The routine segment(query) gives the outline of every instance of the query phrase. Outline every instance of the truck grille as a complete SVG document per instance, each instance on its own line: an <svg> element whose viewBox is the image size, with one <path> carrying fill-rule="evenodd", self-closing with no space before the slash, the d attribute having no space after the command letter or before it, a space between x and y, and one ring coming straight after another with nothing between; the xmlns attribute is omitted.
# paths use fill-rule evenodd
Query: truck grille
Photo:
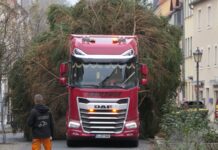
<svg viewBox="0 0 218 150"><path fill-rule="evenodd" d="M89 133L117 133L122 132L122 131L124 127L124 123L126 119L128 108L129 100L128 98L118 99L106 99L86 98L78 98L78 105L80 114L80 118L82 126L84 132ZM113 111L114 108L117 111ZM92 111L88 110L92 109Z"/></svg>

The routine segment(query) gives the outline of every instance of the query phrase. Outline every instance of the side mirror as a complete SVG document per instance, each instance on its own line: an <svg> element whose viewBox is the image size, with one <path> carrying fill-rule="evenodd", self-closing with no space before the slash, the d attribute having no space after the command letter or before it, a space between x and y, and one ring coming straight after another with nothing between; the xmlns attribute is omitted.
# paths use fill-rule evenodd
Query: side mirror
<svg viewBox="0 0 218 150"><path fill-rule="evenodd" d="M148 72L148 68L146 64L141 64L140 69L141 72L143 76L147 76Z"/></svg>
<svg viewBox="0 0 218 150"><path fill-rule="evenodd" d="M61 63L59 69L60 75L61 77L66 74L68 70L68 66L67 63Z"/></svg>
<svg viewBox="0 0 218 150"><path fill-rule="evenodd" d="M141 85L147 85L148 81L147 79L143 78L141 80Z"/></svg>
<svg viewBox="0 0 218 150"><path fill-rule="evenodd" d="M140 84L143 85L147 85L148 81L147 77L148 73L148 68L146 64L141 64L140 69L141 75L142 73L142 78Z"/></svg>
<svg viewBox="0 0 218 150"><path fill-rule="evenodd" d="M62 85L66 86L67 85L67 81L66 77L60 77L59 79L59 83Z"/></svg>

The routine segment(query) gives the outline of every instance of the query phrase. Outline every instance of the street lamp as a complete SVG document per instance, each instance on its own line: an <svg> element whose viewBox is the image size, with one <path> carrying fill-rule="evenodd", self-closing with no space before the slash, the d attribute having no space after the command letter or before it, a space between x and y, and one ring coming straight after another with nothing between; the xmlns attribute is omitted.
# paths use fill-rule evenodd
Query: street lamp
<svg viewBox="0 0 218 150"><path fill-rule="evenodd" d="M202 55L203 54L199 49L197 46L197 50L193 53L194 59L197 65L196 64L196 68L197 72L196 70L197 75L196 73L197 77L197 91L196 95L197 101L197 111L199 111L199 62L201 61Z"/></svg>

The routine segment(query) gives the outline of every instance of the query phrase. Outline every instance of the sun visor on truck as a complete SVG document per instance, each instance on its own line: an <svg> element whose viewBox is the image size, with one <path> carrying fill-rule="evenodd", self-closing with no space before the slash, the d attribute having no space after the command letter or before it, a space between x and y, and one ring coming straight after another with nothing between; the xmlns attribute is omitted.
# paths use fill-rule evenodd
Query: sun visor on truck
<svg viewBox="0 0 218 150"><path fill-rule="evenodd" d="M102 54L98 55L88 54L81 50L77 48L75 48L72 53L72 56L85 62L126 62L135 57L135 54L133 49L129 49L122 53L123 54L114 55Z"/></svg>
<svg viewBox="0 0 218 150"><path fill-rule="evenodd" d="M136 57L136 56L129 58L122 58L122 59L117 57L116 59L116 57L106 58L101 57L103 58L87 58L89 57L85 58L80 58L73 56L72 55L72 60L78 61L86 63L126 63L131 61L135 61Z"/></svg>

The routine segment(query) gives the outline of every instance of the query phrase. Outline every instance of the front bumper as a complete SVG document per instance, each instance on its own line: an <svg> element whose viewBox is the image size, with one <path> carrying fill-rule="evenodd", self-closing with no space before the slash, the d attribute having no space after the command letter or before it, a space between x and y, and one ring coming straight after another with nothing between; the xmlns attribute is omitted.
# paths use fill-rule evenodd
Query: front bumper
<svg viewBox="0 0 218 150"><path fill-rule="evenodd" d="M102 138L97 138L96 137L97 134L91 134L82 132L82 130L78 129L68 129L66 135L67 139L70 140L92 140L97 139L95 140L100 139ZM135 129L127 130L127 129L120 133L117 133L109 134L110 136L110 138L103 138L102 139L107 140L117 140L115 139L124 140L137 140L139 136L139 133L137 128Z"/></svg>

